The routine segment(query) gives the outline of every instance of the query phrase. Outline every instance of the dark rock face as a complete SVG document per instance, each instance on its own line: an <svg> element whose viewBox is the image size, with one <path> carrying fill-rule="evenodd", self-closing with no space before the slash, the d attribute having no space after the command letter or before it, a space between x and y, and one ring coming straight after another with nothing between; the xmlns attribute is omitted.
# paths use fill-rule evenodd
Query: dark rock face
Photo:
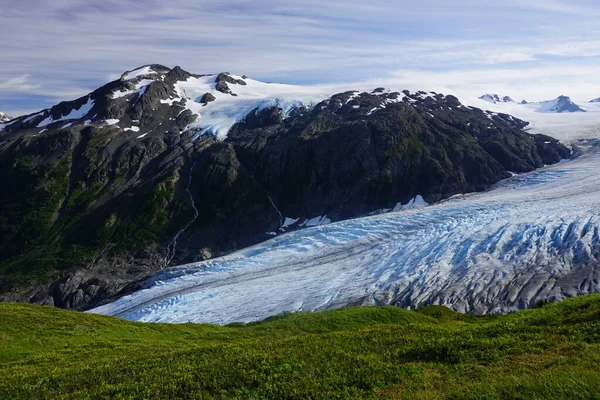
<svg viewBox="0 0 600 400"><path fill-rule="evenodd" d="M200 101L201 103L206 104L210 102L214 101L217 99L210 93L205 93L202 97Z"/></svg>
<svg viewBox="0 0 600 400"><path fill-rule="evenodd" d="M225 94L229 94L232 93L226 81L218 81L216 84L215 88L216 90Z"/></svg>
<svg viewBox="0 0 600 400"><path fill-rule="evenodd" d="M218 74L217 79L216 77L215 82L226 82L232 84L246 85L246 82L242 79L236 79L232 77L229 73L225 72Z"/></svg>
<svg viewBox="0 0 600 400"><path fill-rule="evenodd" d="M173 84L179 81L185 81L192 76L189 72L185 71L180 67L176 66L165 75L165 79L164 80L166 84Z"/></svg>
<svg viewBox="0 0 600 400"><path fill-rule="evenodd" d="M456 98L432 92L404 93L377 90L369 94L351 91L335 95L310 108L299 106L285 116L277 106L253 111L232 128L224 141L184 129L196 116L181 107L173 83L190 78L182 69L153 66L164 74L142 90L135 89L143 77L130 81L115 81L79 100L62 103L28 120L20 117L0 138L0 299L27 301L80 310L135 287L135 281L165 266L166 249L180 229L193 221L179 238L171 266L218 256L269 238L268 232L280 230L282 216L303 219L324 215L335 221L391 207L421 194L430 203L460 193L483 190L514 172L526 172L569 156L569 150L550 137L523 132L526 122L505 114L497 114L463 106ZM95 100L90 112L65 129L63 121L50 126L44 135L34 122L52 116L63 116L86 99ZM216 85L241 84L227 74L218 75ZM119 125L104 125L104 118L119 118ZM140 127L137 133L123 130L132 124ZM216 99L207 93L201 98L204 103ZM88 125L81 123L84 118L92 119ZM127 95L114 98L116 91Z"/></svg>
<svg viewBox="0 0 600 400"><path fill-rule="evenodd" d="M232 94L230 95L237 96L232 91L228 84L241 85L246 86L246 82L242 79L236 79L226 72L218 74L215 80L216 85L215 87L217 91L227 94Z"/></svg>
<svg viewBox="0 0 600 400"><path fill-rule="evenodd" d="M533 136L535 141L537 150L540 156L544 163L548 165L558 163L562 159L566 159L571 156L572 151L563 146L555 139L551 137L546 135L539 134Z"/></svg>

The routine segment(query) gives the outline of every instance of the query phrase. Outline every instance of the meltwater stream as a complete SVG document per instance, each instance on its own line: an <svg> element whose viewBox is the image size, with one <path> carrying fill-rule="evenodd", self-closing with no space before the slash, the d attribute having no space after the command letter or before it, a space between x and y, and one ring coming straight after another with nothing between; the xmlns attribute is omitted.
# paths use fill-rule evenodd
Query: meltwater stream
<svg viewBox="0 0 600 400"><path fill-rule="evenodd" d="M235 321L256 321L284 311L319 310L349 305L388 304L410 307L442 303L458 311L482 313L502 312L529 306L540 299L559 299L600 290L600 233L600 143L595 141L580 142L582 153L578 158L503 181L487 192L457 196L430 206L351 220L295 231L225 257L163 270L148 279L146 288L90 311L138 321L229 323Z"/></svg>

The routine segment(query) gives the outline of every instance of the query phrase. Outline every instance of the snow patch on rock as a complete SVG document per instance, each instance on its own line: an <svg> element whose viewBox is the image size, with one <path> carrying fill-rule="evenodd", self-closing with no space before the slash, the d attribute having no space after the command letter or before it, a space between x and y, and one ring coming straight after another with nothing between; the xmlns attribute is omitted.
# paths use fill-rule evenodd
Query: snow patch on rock
<svg viewBox="0 0 600 400"><path fill-rule="evenodd" d="M129 72L123 75L122 80L130 80L143 76L157 74L157 72L152 70L150 66L145 66Z"/></svg>
<svg viewBox="0 0 600 400"><path fill-rule="evenodd" d="M92 97L88 95L87 102L82 105L78 108L72 109L70 113L57 119L53 119L53 117L49 116L37 125L38 128L44 127L50 124L61 121L80 119L84 117L91 111L94 106L95 101L90 98ZM32 116L27 118L32 118Z"/></svg>

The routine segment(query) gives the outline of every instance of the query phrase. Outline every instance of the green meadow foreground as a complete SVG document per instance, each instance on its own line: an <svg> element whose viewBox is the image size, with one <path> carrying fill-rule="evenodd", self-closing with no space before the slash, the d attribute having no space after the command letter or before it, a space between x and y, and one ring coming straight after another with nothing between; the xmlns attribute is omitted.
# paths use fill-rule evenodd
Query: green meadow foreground
<svg viewBox="0 0 600 400"><path fill-rule="evenodd" d="M442 307L429 307L416 311L385 307L351 308L324 312L281 315L257 324L222 326L186 324L180 325L133 323L114 318L23 304L0 303L0 398L137 398L264 399L340 399L363 398L418 399L446 398L455 399L600 399L600 295L591 295L508 315L475 317L454 313Z"/></svg>

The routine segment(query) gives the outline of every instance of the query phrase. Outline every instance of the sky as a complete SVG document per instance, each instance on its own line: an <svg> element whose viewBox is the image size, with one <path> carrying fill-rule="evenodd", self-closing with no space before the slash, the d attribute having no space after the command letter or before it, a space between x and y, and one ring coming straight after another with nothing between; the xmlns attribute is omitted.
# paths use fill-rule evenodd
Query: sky
<svg viewBox="0 0 600 400"><path fill-rule="evenodd" d="M137 0L2 0L0 7L0 111L16 116L46 108L61 101L77 98L141 65L155 63L172 67L178 65L188 71L199 74L226 71L260 80L299 84L348 83L370 81L387 81L428 90L441 87L475 96L486 93L497 93L531 101L545 100L565 94L580 102L600 97L600 4L597 0L343 0L293 0L277 1Z"/></svg>

